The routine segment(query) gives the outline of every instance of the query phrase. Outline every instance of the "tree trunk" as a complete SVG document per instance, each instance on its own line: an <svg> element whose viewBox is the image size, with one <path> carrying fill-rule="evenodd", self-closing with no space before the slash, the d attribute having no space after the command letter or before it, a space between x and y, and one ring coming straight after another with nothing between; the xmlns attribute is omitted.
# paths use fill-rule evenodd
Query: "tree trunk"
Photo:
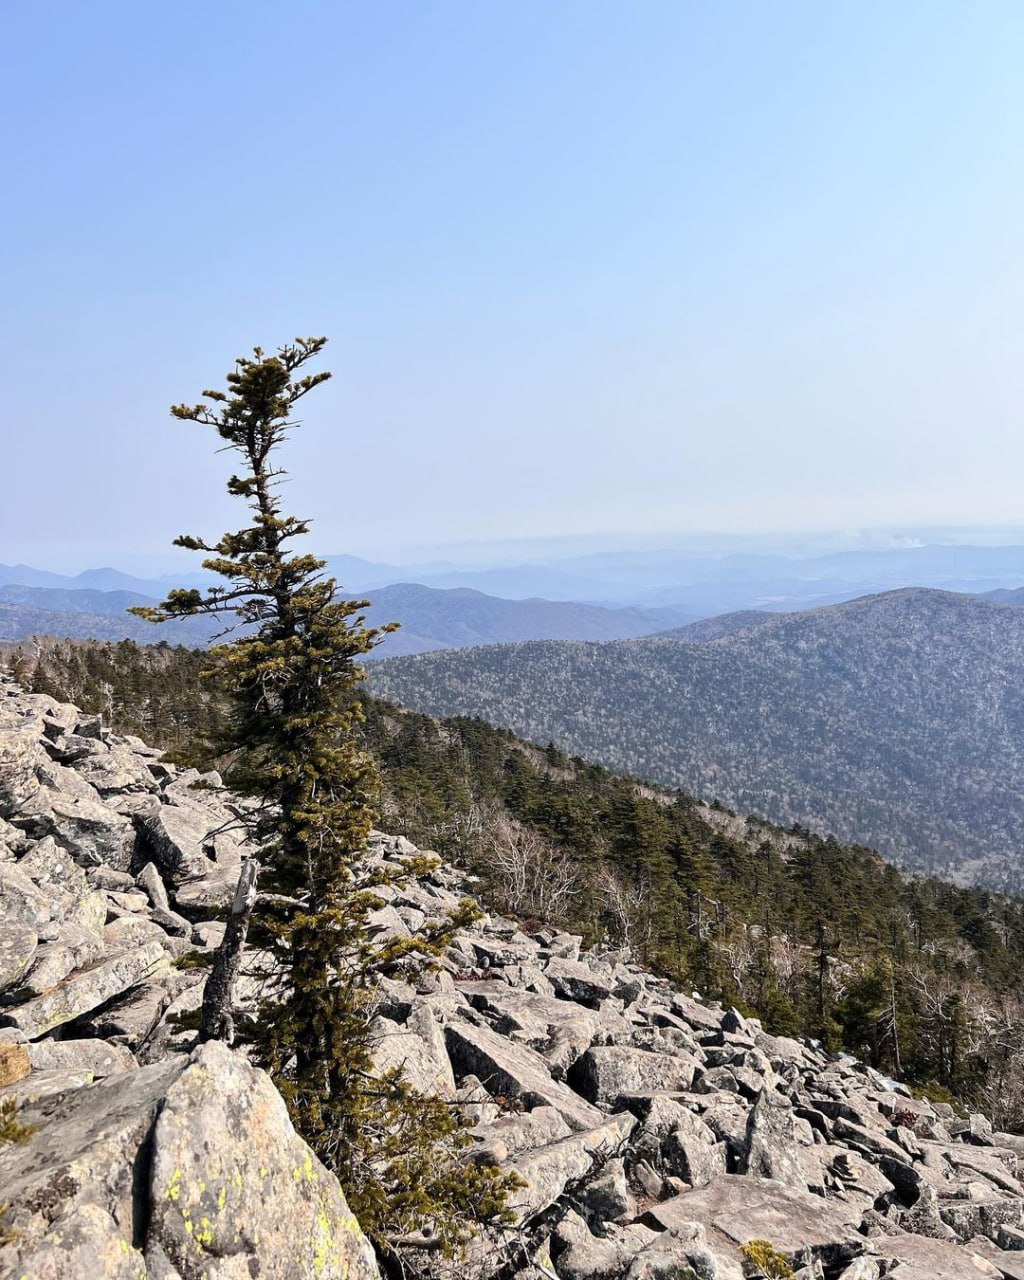
<svg viewBox="0 0 1024 1280"><path fill-rule="evenodd" d="M232 1013L234 989L240 968L247 932L257 895L256 887L260 864L253 858L243 864L232 903L223 939L217 951L213 967L204 990L199 1040L223 1039L230 1044L235 1036Z"/></svg>

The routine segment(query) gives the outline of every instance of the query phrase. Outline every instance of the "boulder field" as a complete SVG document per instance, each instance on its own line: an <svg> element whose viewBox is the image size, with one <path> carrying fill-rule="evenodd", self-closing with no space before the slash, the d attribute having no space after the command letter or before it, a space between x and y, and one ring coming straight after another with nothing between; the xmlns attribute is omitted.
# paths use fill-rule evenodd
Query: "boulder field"
<svg viewBox="0 0 1024 1280"><path fill-rule="evenodd" d="M516 1171L515 1228L470 1248L455 1270L465 1280L735 1280L793 1275L803 1280L1024 1280L1024 1187L1017 1178L1024 1137L994 1132L984 1117L925 1101L851 1057L765 1032L756 1020L705 1003L646 972L622 951L584 951L578 936L487 915L459 933L436 969L383 981L375 1025L378 1068L400 1065L413 1084L459 1107L474 1126L466 1159ZM241 822L246 803L225 790L218 775L177 768L135 737L110 733L96 717L0 679L0 1277L36 1280L370 1280L378 1266L336 1180L296 1134L271 1079L222 1043L197 1046L186 1016L199 1008L205 971L194 956L214 949L247 847ZM381 936L413 933L473 892L472 878L441 865L405 886L385 889L371 925ZM415 851L406 840L376 833L365 858L397 863ZM252 952L239 987L239 1004L252 1007L266 958Z"/></svg>

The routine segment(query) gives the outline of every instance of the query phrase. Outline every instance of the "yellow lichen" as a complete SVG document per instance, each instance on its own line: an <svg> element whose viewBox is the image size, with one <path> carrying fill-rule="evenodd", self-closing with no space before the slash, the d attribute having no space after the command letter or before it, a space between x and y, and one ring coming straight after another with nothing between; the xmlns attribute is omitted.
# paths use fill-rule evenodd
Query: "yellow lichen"
<svg viewBox="0 0 1024 1280"><path fill-rule="evenodd" d="M182 1172L180 1168L175 1168L169 1181L166 1194L167 1198L176 1202L180 1196L181 1188Z"/></svg>

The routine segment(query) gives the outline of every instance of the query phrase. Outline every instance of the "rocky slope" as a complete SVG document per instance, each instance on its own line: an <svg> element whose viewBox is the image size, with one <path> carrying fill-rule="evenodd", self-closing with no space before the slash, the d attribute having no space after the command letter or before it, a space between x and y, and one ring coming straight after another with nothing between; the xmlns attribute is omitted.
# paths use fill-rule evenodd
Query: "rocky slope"
<svg viewBox="0 0 1024 1280"><path fill-rule="evenodd" d="M516 1230L470 1250L461 1275L582 1280L725 1280L786 1274L835 1280L1024 1278L1024 1188L1016 1176L1024 1138L993 1132L983 1117L918 1100L849 1057L827 1055L811 1044L766 1035L756 1021L706 1004L645 973L620 952L582 952L579 938L487 915L457 937L438 971L385 982L377 1021L379 1066L401 1063L413 1083L449 1098L474 1124L470 1159L517 1170ZM0 689L0 1104L16 1103L14 1118L0 1111L0 1275L94 1280L102 1276L155 1280L376 1276L376 1265L335 1181L296 1136L270 1080L221 1044L196 1048L180 1017L198 1006L204 971L179 962L182 954L216 946L222 927L216 920L247 851L231 828L240 806L215 776L177 770L137 739L109 734L93 716L6 683ZM468 886L459 871L441 867L390 896L373 921L379 931L410 932L456 903ZM413 847L399 838L375 835L366 857L399 862ZM238 997L247 1004L256 996L260 956L253 955Z"/></svg>

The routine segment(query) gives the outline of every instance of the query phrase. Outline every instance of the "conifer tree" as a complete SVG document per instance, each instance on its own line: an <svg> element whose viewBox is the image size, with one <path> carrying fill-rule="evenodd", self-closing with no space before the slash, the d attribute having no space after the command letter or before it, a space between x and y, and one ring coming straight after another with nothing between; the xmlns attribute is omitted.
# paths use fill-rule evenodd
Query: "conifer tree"
<svg viewBox="0 0 1024 1280"><path fill-rule="evenodd" d="M322 560L290 551L291 541L308 533L308 521L281 513L277 489L283 473L274 454L296 424L290 416L297 402L330 376L302 371L324 348L324 338L306 338L267 354L260 348L238 360L224 391L206 390L205 404L173 406L173 417L213 428L243 465L226 487L253 512L250 525L211 544L191 534L176 538L176 545L205 553L204 567L227 581L207 590L175 589L160 606L133 611L153 621L207 614L231 616L241 632L210 653L210 674L229 699L230 713L220 751L228 753L227 785L259 801L247 822L263 868L255 923L278 965L250 1032L256 1056L270 1071L304 1137L338 1174L362 1227L385 1252L397 1238L428 1226L431 1240L449 1253L480 1223L505 1220L504 1195L511 1182L495 1172L455 1164L463 1137L457 1115L441 1101L416 1094L396 1071L375 1073L372 1024L376 978L411 954L436 954L472 913L471 903L430 926L420 937L370 945L366 917L383 902L373 890L422 868L364 873L364 852L379 793L376 769L353 735L363 716L356 690L363 674L358 662L391 626L375 629L364 626L365 601L340 599ZM217 1034L230 1019L230 996L248 911L256 899L255 870L250 864L235 901L240 909L207 987L204 1009L205 1032Z"/></svg>

